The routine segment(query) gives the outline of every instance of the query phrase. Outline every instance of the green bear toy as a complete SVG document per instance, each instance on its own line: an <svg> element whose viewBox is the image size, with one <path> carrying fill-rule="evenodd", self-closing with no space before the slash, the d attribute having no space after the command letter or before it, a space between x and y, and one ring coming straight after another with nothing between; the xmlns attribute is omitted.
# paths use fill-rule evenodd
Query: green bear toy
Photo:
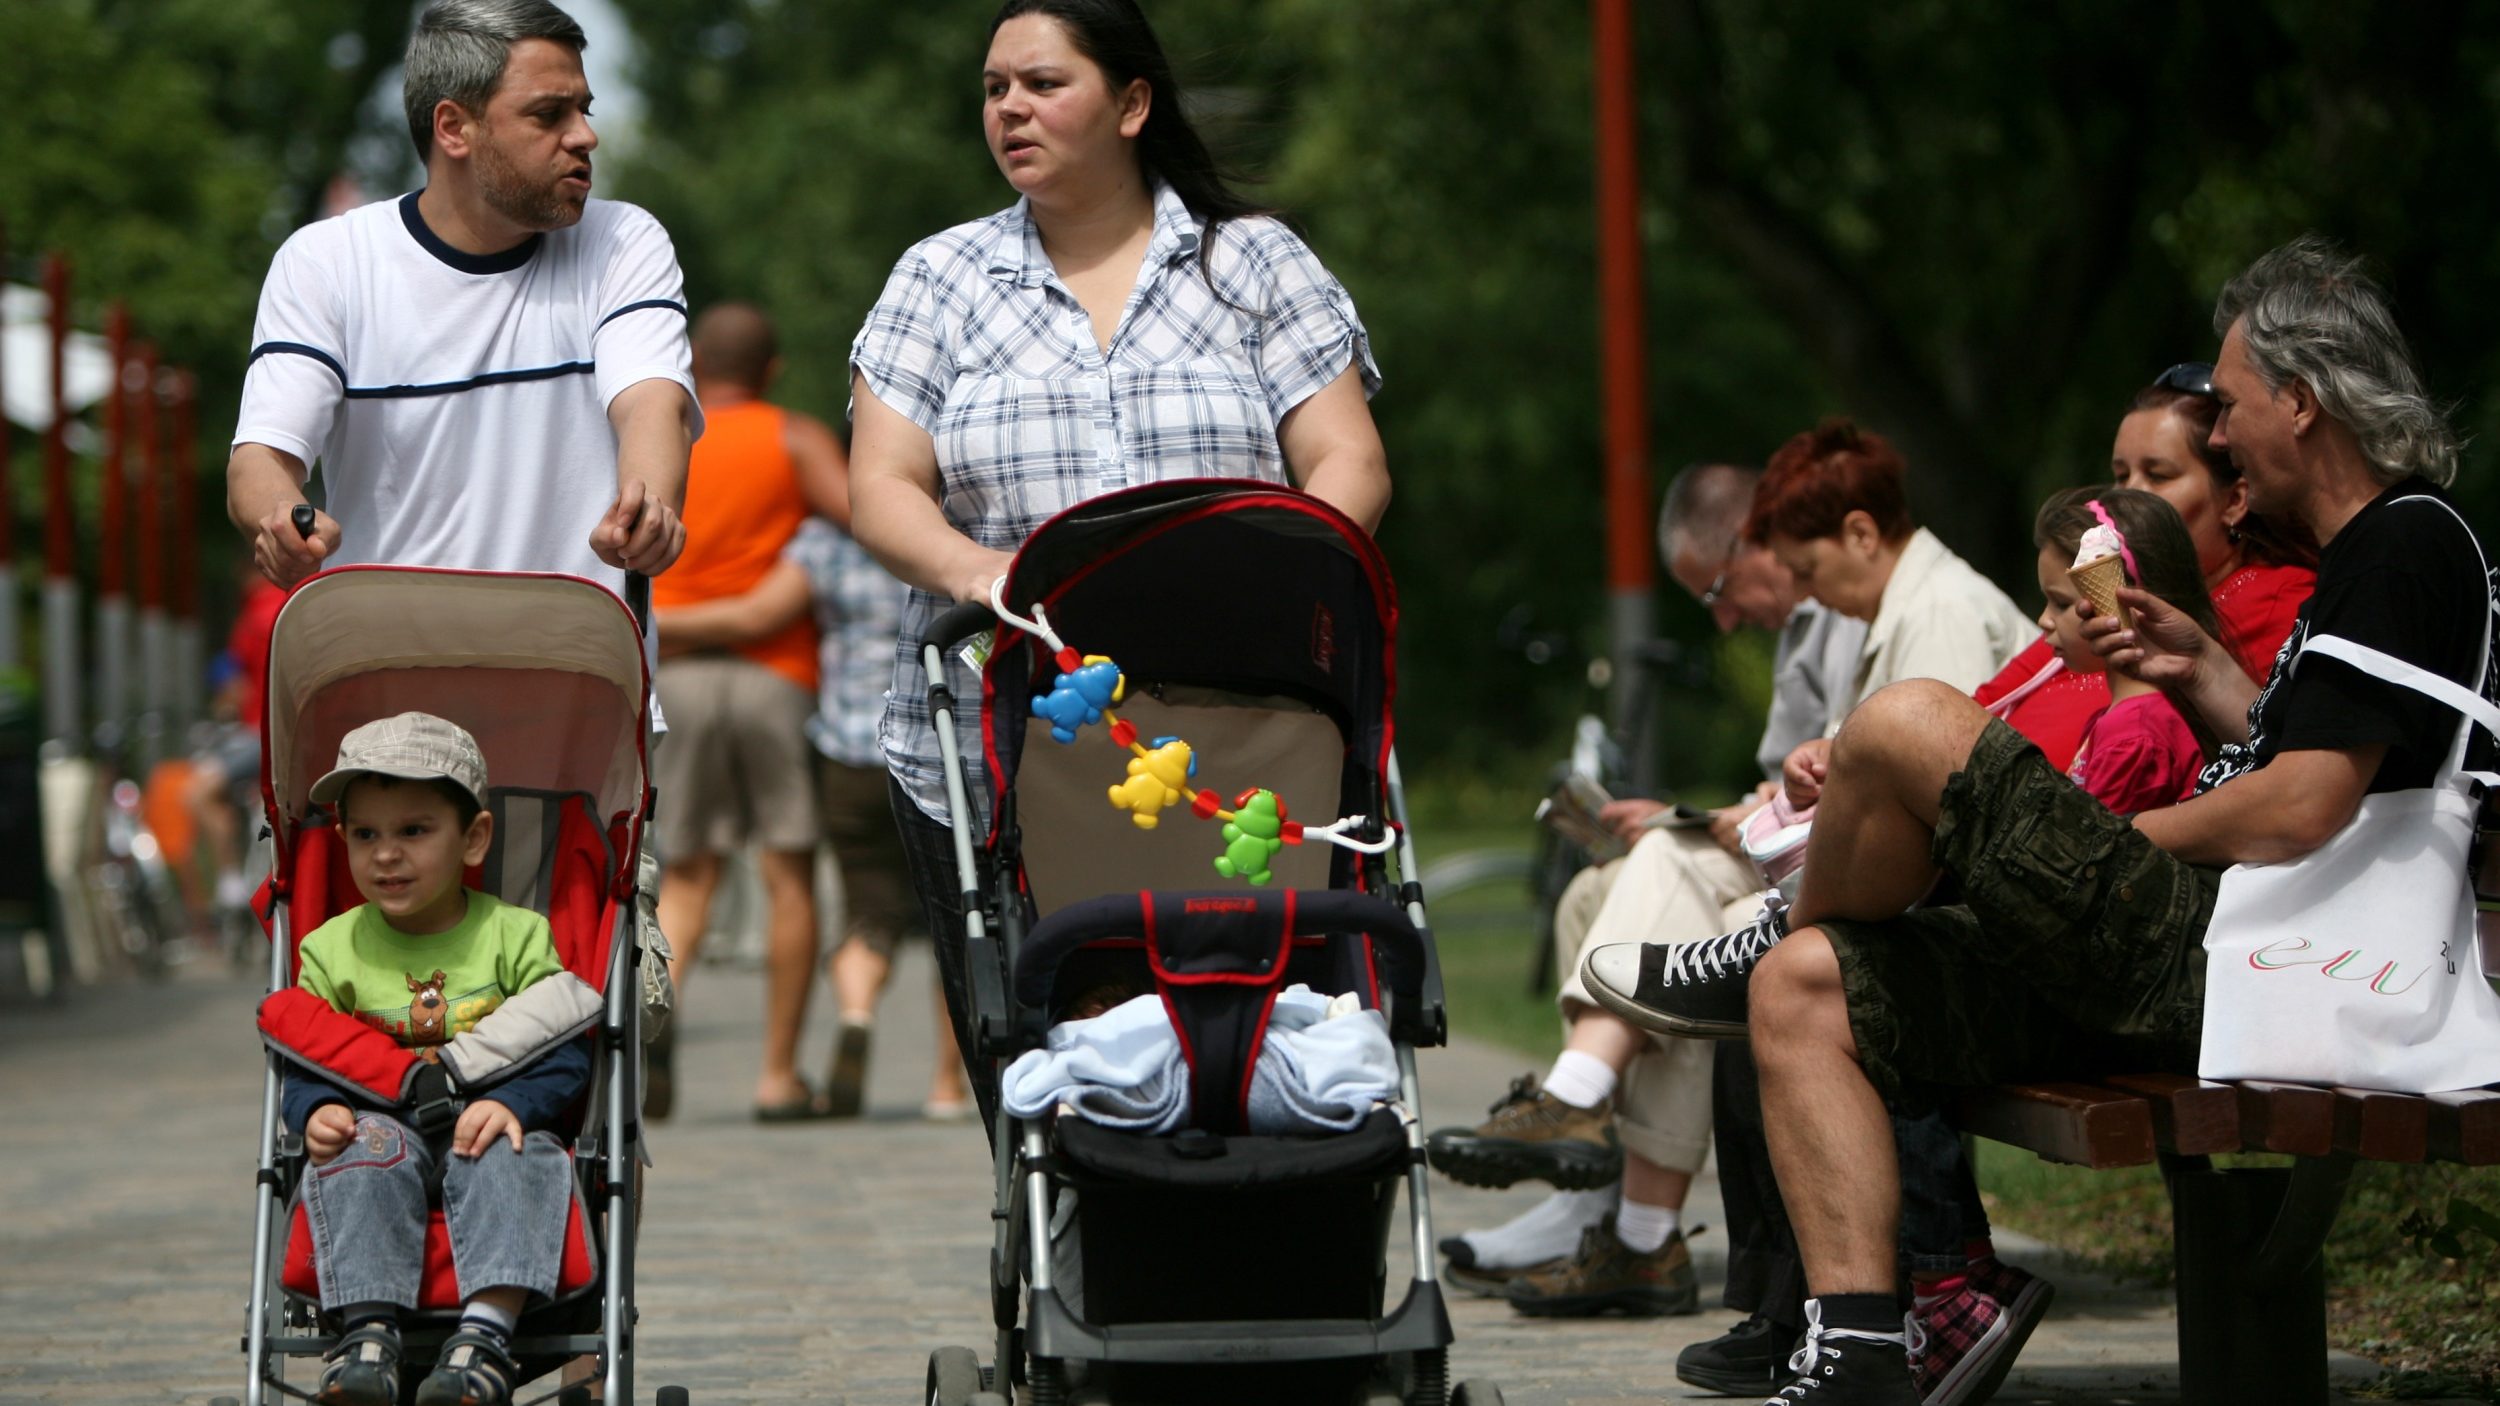
<svg viewBox="0 0 2500 1406"><path fill-rule="evenodd" d="M1216 871L1226 878L1240 877L1260 887L1272 880L1271 859L1283 845L1284 805L1272 791L1259 788L1237 803L1235 817L1221 828L1226 847L1224 854L1213 861Z"/></svg>

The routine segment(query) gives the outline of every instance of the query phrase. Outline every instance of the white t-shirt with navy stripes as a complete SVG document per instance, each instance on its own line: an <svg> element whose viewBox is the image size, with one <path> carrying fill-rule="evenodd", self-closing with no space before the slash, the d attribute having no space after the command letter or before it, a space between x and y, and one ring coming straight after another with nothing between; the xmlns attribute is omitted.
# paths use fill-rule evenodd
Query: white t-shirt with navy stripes
<svg viewBox="0 0 2500 1406"><path fill-rule="evenodd" d="M343 537L332 564L391 563L478 569L556 571L588 577L621 592L623 576L591 552L589 534L616 496L617 442L605 410L618 393L647 378L671 379L693 394L682 277L667 232L645 211L627 203L590 199L579 222L495 255L468 255L443 242L423 224L414 193L303 227L281 247L263 284L235 443L264 443L315 467Z"/></svg>

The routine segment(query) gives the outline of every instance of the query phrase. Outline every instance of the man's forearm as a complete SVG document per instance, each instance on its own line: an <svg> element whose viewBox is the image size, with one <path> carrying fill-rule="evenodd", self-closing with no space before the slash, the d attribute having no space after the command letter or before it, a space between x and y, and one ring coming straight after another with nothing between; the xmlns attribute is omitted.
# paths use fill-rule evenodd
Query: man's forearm
<svg viewBox="0 0 2500 1406"><path fill-rule="evenodd" d="M247 537L253 536L271 513L306 499L303 490L304 466L291 456L264 444L244 443L234 448L229 460L227 504L230 522Z"/></svg>
<svg viewBox="0 0 2500 1406"><path fill-rule="evenodd" d="M681 386L670 380L654 379L640 382L620 394L611 409L618 439L617 479L620 486L639 479L649 497L675 510L682 510L692 443L693 403Z"/></svg>
<svg viewBox="0 0 2500 1406"><path fill-rule="evenodd" d="M2133 819L2135 827L2161 849L2187 862L2217 867L2240 863L2281 863L2296 860L2318 848L2351 821L2386 750L2381 745L2345 751L2305 750L2281 753L2267 765L2178 805L2141 813Z"/></svg>
<svg viewBox="0 0 2500 1406"><path fill-rule="evenodd" d="M2247 713L2260 688L2218 642L2208 639L2193 685L2173 699L2200 735L2222 744L2244 743L2248 740Z"/></svg>

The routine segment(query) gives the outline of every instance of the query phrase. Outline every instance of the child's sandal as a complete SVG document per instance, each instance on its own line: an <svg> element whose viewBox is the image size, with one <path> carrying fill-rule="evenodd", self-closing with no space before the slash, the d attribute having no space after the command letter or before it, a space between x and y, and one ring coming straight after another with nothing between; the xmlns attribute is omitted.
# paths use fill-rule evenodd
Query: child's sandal
<svg viewBox="0 0 2500 1406"><path fill-rule="evenodd" d="M436 1366L418 1387L414 1406L509 1406L518 1372L517 1366L506 1353L501 1339L477 1329L462 1327L445 1340Z"/></svg>
<svg viewBox="0 0 2500 1406"><path fill-rule="evenodd" d="M345 1333L324 1358L324 1367L311 1399L325 1406L397 1406L400 1387L400 1338L396 1327L384 1321L369 1321Z"/></svg>

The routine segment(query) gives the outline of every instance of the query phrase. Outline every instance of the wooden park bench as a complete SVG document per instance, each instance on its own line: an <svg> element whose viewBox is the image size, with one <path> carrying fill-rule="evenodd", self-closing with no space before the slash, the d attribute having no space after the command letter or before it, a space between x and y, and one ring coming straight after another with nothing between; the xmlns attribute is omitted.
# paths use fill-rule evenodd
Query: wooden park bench
<svg viewBox="0 0 2500 1406"><path fill-rule="evenodd" d="M2325 1403L2328 1397L2322 1252L2356 1163L2445 1161L2478 1167L2500 1163L2500 1089L2420 1096L2260 1082L2220 1083L2166 1074L1998 1087L1966 1093L1953 1111L1954 1121L1967 1132L2034 1152L2046 1160L2097 1169L2159 1164L2172 1197L2181 1397L2190 1402ZM2210 1158L2235 1151L2289 1154L2298 1159L2289 1167L2216 1169Z"/></svg>

